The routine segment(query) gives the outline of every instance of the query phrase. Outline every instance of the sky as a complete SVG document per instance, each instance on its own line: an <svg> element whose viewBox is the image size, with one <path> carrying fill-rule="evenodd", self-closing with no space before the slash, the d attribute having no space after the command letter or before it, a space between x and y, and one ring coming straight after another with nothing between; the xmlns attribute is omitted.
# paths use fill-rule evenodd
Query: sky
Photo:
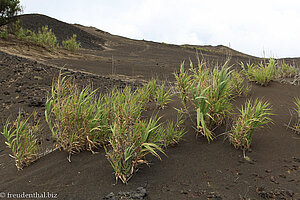
<svg viewBox="0 0 300 200"><path fill-rule="evenodd" d="M260 57L273 57L277 58L288 57L300 57L300 0L253 0L84 0L21 0L21 4L24 9L24 13L37 13L47 15L65 22L72 23L76 23L87 26L92 26L109 33L135 39L144 39L150 41L178 44L209 45L224 45L247 54Z"/></svg>

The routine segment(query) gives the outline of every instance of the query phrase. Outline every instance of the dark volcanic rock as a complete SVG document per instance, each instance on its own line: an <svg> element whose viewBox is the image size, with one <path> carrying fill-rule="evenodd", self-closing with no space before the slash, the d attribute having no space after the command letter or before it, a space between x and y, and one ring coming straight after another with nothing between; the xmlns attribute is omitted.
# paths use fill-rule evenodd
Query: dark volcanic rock
<svg viewBox="0 0 300 200"><path fill-rule="evenodd" d="M40 107L44 106L44 102L42 98L38 97L33 97L29 99L28 100L28 106L33 107Z"/></svg>
<svg viewBox="0 0 300 200"><path fill-rule="evenodd" d="M104 196L103 199L116 200L122 199L127 200L135 200L135 199L139 200L143 200L147 196L147 192L145 188L143 187L138 187L135 191L123 192L118 192L118 194L116 195L112 192Z"/></svg>

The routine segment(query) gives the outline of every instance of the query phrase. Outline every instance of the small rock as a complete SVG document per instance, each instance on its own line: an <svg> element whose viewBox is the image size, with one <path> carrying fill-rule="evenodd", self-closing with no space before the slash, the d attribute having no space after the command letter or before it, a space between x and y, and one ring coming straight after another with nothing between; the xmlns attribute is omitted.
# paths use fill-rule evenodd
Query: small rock
<svg viewBox="0 0 300 200"><path fill-rule="evenodd" d="M219 195L213 192L212 192L208 194L207 197L208 198L214 198L220 200L222 200L222 197Z"/></svg>
<svg viewBox="0 0 300 200"><path fill-rule="evenodd" d="M271 173L273 171L269 169L268 169L264 171L267 173Z"/></svg>
<svg viewBox="0 0 300 200"><path fill-rule="evenodd" d="M273 175L272 177L271 175L270 180L276 184L278 184L278 183Z"/></svg>
<svg viewBox="0 0 300 200"><path fill-rule="evenodd" d="M102 198L104 199L111 199L115 196L113 192L112 192L107 195Z"/></svg>
<svg viewBox="0 0 300 200"><path fill-rule="evenodd" d="M280 174L279 177L284 178L286 178L286 175L282 174Z"/></svg>
<svg viewBox="0 0 300 200"><path fill-rule="evenodd" d="M138 193L134 193L131 197L133 198L131 199L143 199L144 196L142 194Z"/></svg>
<svg viewBox="0 0 300 200"><path fill-rule="evenodd" d="M28 100L28 106L33 107L41 107L45 104L44 103L42 99L37 97L34 97Z"/></svg>
<svg viewBox="0 0 300 200"><path fill-rule="evenodd" d="M291 198L294 194L294 192L292 190L286 190L286 194L290 196Z"/></svg>
<svg viewBox="0 0 300 200"><path fill-rule="evenodd" d="M24 83L22 82L16 82L16 87L23 86Z"/></svg>
<svg viewBox="0 0 300 200"><path fill-rule="evenodd" d="M142 187L138 187L136 191L142 195L143 197L147 195L146 189Z"/></svg>
<svg viewBox="0 0 300 200"><path fill-rule="evenodd" d="M33 69L36 71L41 71L42 69L43 68L39 66Z"/></svg>
<svg viewBox="0 0 300 200"><path fill-rule="evenodd" d="M260 176L256 173L252 173L253 176L257 177Z"/></svg>
<svg viewBox="0 0 300 200"><path fill-rule="evenodd" d="M293 157L293 160L296 162L300 162L300 158Z"/></svg>
<svg viewBox="0 0 300 200"><path fill-rule="evenodd" d="M34 76L34 79L38 80L42 80L43 78L39 76Z"/></svg>
<svg viewBox="0 0 300 200"><path fill-rule="evenodd" d="M181 190L180 193L183 194L188 194L188 192L184 190Z"/></svg>
<svg viewBox="0 0 300 200"><path fill-rule="evenodd" d="M20 93L21 91L21 89L20 88L16 88L15 91L15 92Z"/></svg>
<svg viewBox="0 0 300 200"><path fill-rule="evenodd" d="M4 91L4 95L9 95L11 94L7 91Z"/></svg>

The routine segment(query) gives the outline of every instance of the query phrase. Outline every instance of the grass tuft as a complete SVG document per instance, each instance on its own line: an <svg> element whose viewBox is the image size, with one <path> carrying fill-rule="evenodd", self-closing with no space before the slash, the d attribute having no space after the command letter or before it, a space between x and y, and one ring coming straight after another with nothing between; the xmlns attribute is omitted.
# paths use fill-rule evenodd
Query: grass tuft
<svg viewBox="0 0 300 200"><path fill-rule="evenodd" d="M15 160L17 169L20 170L24 167L35 161L38 157L37 153L38 149L38 145L37 138L40 130L38 121L35 123L30 123L31 114L27 119L22 119L21 112L20 110L18 117L13 124L12 124L7 121L4 127L2 134L6 139L6 145L11 149L13 154L12 156ZM36 116L34 112L34 120Z"/></svg>
<svg viewBox="0 0 300 200"><path fill-rule="evenodd" d="M92 91L88 86L80 90L77 85L71 82L71 78L64 77L60 74L56 82L52 83L52 90L49 96L47 97L45 114L46 120L55 139L56 139L58 147L67 151L69 155L84 150L94 151L92 149L103 142L105 137L106 131L108 129L106 121L106 116L104 115L103 106L95 101L95 94L96 90ZM99 99L103 99L100 96Z"/></svg>
<svg viewBox="0 0 300 200"><path fill-rule="evenodd" d="M79 49L81 45L79 44L81 43L76 41L77 35L75 34L73 34L73 36L67 40L63 41L62 44L65 49L75 52L74 51L80 50Z"/></svg>
<svg viewBox="0 0 300 200"><path fill-rule="evenodd" d="M205 67L205 63L198 61L198 68L194 67L192 62L190 62L190 69L185 71L184 66L182 62L179 73L175 74L177 90L179 91L179 97L181 100L184 107L186 113L189 113L188 102L193 106L192 110L196 111L197 118L196 119L196 126L197 132L203 134L207 139L209 141L213 140L214 137L211 129L213 126L217 126L223 123L226 115L230 112L231 108L232 108L231 101L233 95L233 91L231 81L231 72L230 67L227 67L227 61L222 67L216 66L212 71Z"/></svg>
<svg viewBox="0 0 300 200"><path fill-rule="evenodd" d="M250 148L252 141L252 137L255 129L257 129L271 122L272 122L272 120L269 116L273 115L271 111L270 104L267 102L263 102L260 100L256 99L255 101L248 100L243 107L239 110L240 114L239 118L235 121L229 134L229 138L230 142L234 145L235 148L240 148L238 149L246 150Z"/></svg>
<svg viewBox="0 0 300 200"><path fill-rule="evenodd" d="M108 107L107 112L108 119L111 126L111 133L108 140L109 141L109 145L105 147L107 157L115 173L116 180L120 179L123 183L127 183L137 169L138 164L147 163L145 156L150 153L160 159L160 157L157 152L164 153L160 146L160 142L159 137L156 137L157 132L161 131L159 122L159 118L155 117L150 119L149 121L141 120L141 114L144 109L145 104L149 101L149 96L147 96L148 90L141 88L133 92L130 87L126 87L122 90L115 89L104 98L104 104Z"/></svg>
<svg viewBox="0 0 300 200"><path fill-rule="evenodd" d="M276 72L276 63L274 59L270 59L269 62L270 63L264 64L261 62L261 63L257 65L247 63L247 70L246 68L244 64L245 63L241 63L242 71L248 78L249 80L254 82L263 86L267 86L271 80L273 80L275 76Z"/></svg>

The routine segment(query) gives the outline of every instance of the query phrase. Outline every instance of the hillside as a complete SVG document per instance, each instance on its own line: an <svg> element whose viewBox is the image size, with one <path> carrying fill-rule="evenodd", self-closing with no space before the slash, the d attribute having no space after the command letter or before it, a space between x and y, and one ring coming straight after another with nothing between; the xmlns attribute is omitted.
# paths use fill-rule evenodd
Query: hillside
<svg viewBox="0 0 300 200"><path fill-rule="evenodd" d="M224 63L230 58L229 65L239 70L241 62L259 63L264 59L245 54L224 46L175 45L143 40L136 40L111 34L93 27L65 23L44 15L32 14L19 16L23 27L37 32L43 25L48 25L53 31L60 42L76 34L83 47L77 52L70 52L61 48L54 50L26 41L21 41L15 38L0 39L0 126L0 133L7 119L12 120L16 118L21 107L24 111L23 116L36 110L42 129L39 144L45 155L29 166L20 171L16 169L14 161L10 156L11 150L6 146L4 137L0 134L0 198L9 193L20 193L49 192L57 195L58 199L74 199L78 200L111 199L118 196L123 199L185 200L196 199L300 199L300 151L299 134L286 128L286 124L294 123L296 119L294 102L296 97L300 98L299 77L271 81L268 86L263 87L245 79L244 83L252 88L248 95L234 98L232 105L234 109L224 124L220 124L214 131L216 138L210 143L199 134L196 138L195 123L190 119L197 114L192 111L190 117L186 116L183 123L186 133L178 144L165 149L166 155L161 155L161 161L152 156L147 156L150 165L142 165L127 184L116 183L112 168L107 159L105 149L100 147L95 154L85 151L72 156L71 163L67 161L68 154L64 151L54 150L56 142L45 120L45 102L52 86L52 81L57 78L60 72L70 75L80 87L88 85L97 90L97 95L108 92L115 88L121 89L127 86L136 89L152 78L157 79L158 83L166 81L167 87L174 88L172 100L164 109L158 109L153 101L149 103L142 115L143 120L155 115L161 117L161 122L176 121L177 109L183 107L176 94L178 93L174 87L174 73L177 73L183 60L187 67L190 59L196 65L198 56L210 67ZM237 115L237 111L247 100L256 98L267 100L272 106L272 124L254 132L251 150L247 152L250 161L243 159L242 151L234 148L229 142L226 134ZM283 59L299 68L300 58ZM290 79L295 80L293 85L288 83Z"/></svg>

